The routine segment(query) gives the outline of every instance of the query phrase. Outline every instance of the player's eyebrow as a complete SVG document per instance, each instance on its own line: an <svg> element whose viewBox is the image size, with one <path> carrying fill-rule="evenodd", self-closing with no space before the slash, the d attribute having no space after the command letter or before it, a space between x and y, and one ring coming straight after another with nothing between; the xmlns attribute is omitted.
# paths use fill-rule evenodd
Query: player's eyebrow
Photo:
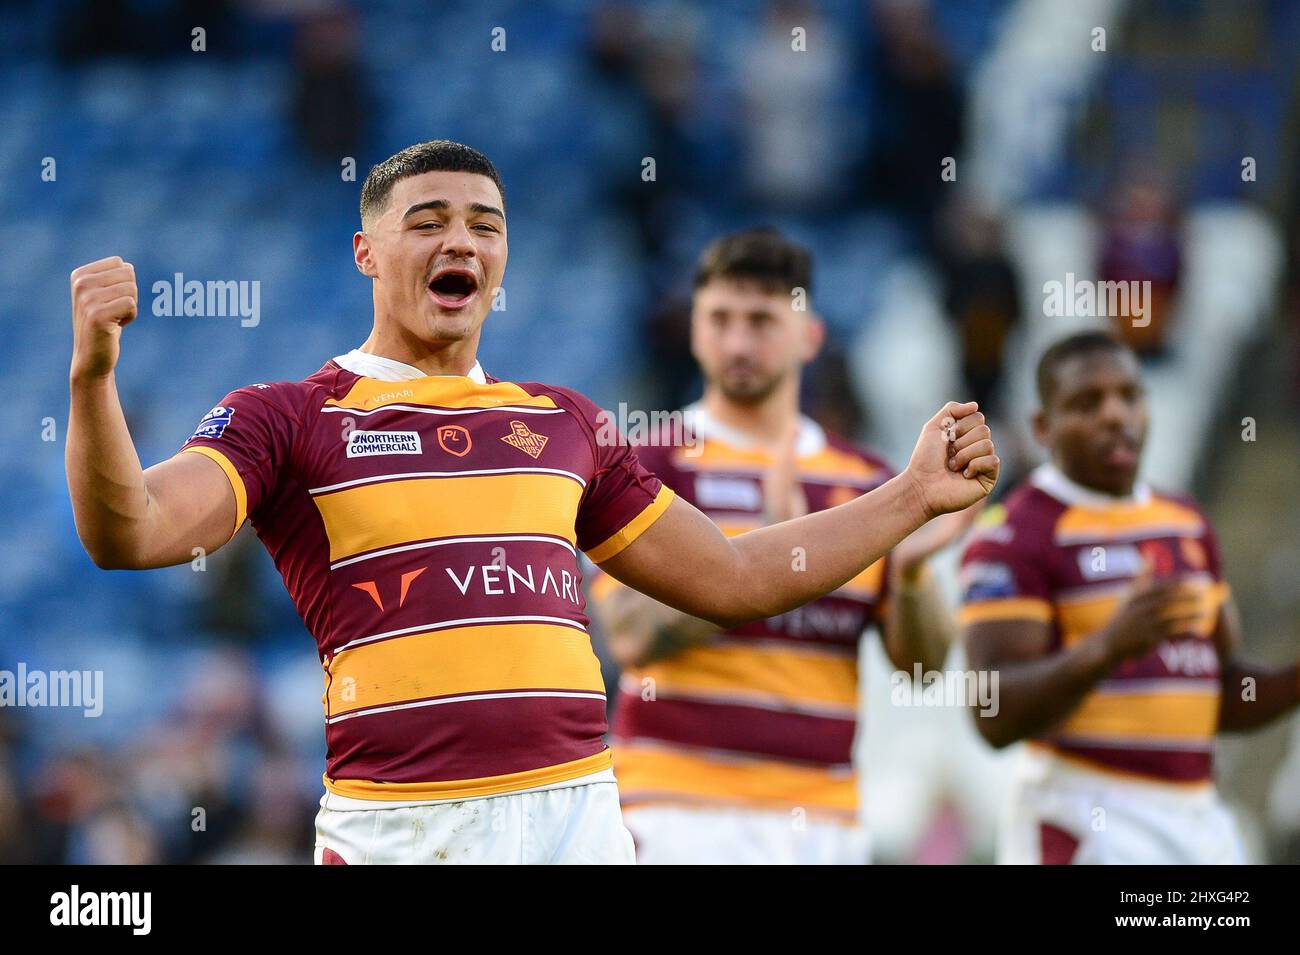
<svg viewBox="0 0 1300 955"><path fill-rule="evenodd" d="M450 209L450 203L444 199L435 199L413 205L403 214L403 220L419 212L431 210L444 211ZM471 213L482 215L492 215L496 216L504 221L504 213L497 207L477 202L469 204Z"/></svg>

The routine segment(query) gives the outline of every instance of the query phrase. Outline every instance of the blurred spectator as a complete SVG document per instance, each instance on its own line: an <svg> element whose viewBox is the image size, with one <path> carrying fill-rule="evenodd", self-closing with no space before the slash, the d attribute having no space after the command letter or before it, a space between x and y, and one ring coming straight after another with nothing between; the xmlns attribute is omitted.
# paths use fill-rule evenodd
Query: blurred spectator
<svg viewBox="0 0 1300 955"><path fill-rule="evenodd" d="M806 413L830 433L852 440L862 440L865 431L866 417L853 385L851 369L845 351L834 342L828 340L822 351L803 377L803 405Z"/></svg>
<svg viewBox="0 0 1300 955"><path fill-rule="evenodd" d="M873 146L864 181L870 199L892 206L910 220L924 244L932 240L933 221L946 188L952 185L941 178L943 159L959 157L963 142L964 94L945 44L935 28L932 12L926 0L873 0L870 5L879 33L879 46L871 48L866 57L876 94L876 118L871 125Z"/></svg>
<svg viewBox="0 0 1300 955"><path fill-rule="evenodd" d="M971 201L959 200L948 207L940 234L940 260L944 277L946 311L956 326L960 344L961 368L972 399L978 401L986 414L995 415L1003 376L1004 353L1007 340L1020 319L1020 285L1015 268L1004 249L1001 222Z"/></svg>
<svg viewBox="0 0 1300 955"><path fill-rule="evenodd" d="M366 119L370 112L366 78L358 58L359 42L355 17L350 11L324 11L303 20L298 29L295 54L294 116L301 137L309 152L318 159L336 164L345 156L356 156L363 151L366 137Z"/></svg>
<svg viewBox="0 0 1300 955"><path fill-rule="evenodd" d="M677 409L699 398L701 391L701 383L697 365L692 356L690 336L691 301L688 293L670 292L653 298L645 323L647 356L645 365L653 374L647 398L653 408Z"/></svg>
<svg viewBox="0 0 1300 955"><path fill-rule="evenodd" d="M1171 190L1159 176L1138 170L1135 165L1120 182L1108 204L1103 222L1100 255L1100 275L1103 282L1150 282L1150 290L1141 319L1135 323L1133 314L1115 316L1118 333L1145 359L1157 359L1165 354L1170 320L1182 270L1182 243L1180 214Z"/></svg>
<svg viewBox="0 0 1300 955"><path fill-rule="evenodd" d="M140 3L129 0L83 0L66 5L58 32L60 56L68 62L120 56L142 58L179 57L193 53L193 29L204 29L204 53L219 57L237 55L247 48L247 31L229 0L172 0L160 3Z"/></svg>
<svg viewBox="0 0 1300 955"><path fill-rule="evenodd" d="M236 644L251 646L266 629L271 616L271 611L261 585L259 566L264 559L264 552L251 527L246 527L222 548L221 559L209 562L200 578L203 585L196 614L198 624L204 632Z"/></svg>
<svg viewBox="0 0 1300 955"><path fill-rule="evenodd" d="M92 840L87 834L102 814L110 812L111 807L120 803L121 789L113 761L108 753L89 748L56 754L39 769L32 785L33 815L39 853L35 861L48 864L72 862L109 861L96 853L102 848L104 839Z"/></svg>
<svg viewBox="0 0 1300 955"><path fill-rule="evenodd" d="M688 111L698 99L699 66L689 29L685 25L652 23L642 11L631 5L616 3L599 6L591 20L588 56L594 79L618 106L630 134L606 157L602 180L621 220L631 223L636 244L634 262L641 269L646 307L642 320L647 348L644 367L650 375L646 400L654 407L675 408L695 398L696 371L689 350L689 302L678 291L683 280L681 254L692 255L697 251L676 249L691 214L693 197L711 191L696 147L688 133ZM654 178L644 178L645 158L654 159Z"/></svg>
<svg viewBox="0 0 1300 955"><path fill-rule="evenodd" d="M851 160L845 140L848 123L838 100L848 81L849 63L840 34L806 0L770 0L761 34L751 49L743 51L743 71L740 79L744 102L744 164L746 184L751 197L767 206L805 211L844 204L843 173Z"/></svg>
<svg viewBox="0 0 1300 955"><path fill-rule="evenodd" d="M6 712L0 708L0 862L27 861L29 849L27 841L30 834L25 831L25 814L17 779L11 760L12 745L14 741L11 735L11 723Z"/></svg>
<svg viewBox="0 0 1300 955"><path fill-rule="evenodd" d="M297 768L293 760L268 752L257 766L248 809L243 823L224 846L200 861L212 864L300 864L309 862L314 835L310 819L315 806L313 801L304 799L297 782Z"/></svg>
<svg viewBox="0 0 1300 955"><path fill-rule="evenodd" d="M87 818L74 835L66 862L73 864L104 865L115 864L138 865L156 864L165 861L160 854L155 834L138 814L123 804L111 804Z"/></svg>
<svg viewBox="0 0 1300 955"><path fill-rule="evenodd" d="M589 59L598 82L615 96L633 136L608 158L603 180L620 210L633 224L649 275L656 276L656 266L666 255L678 210L695 185L696 167L686 129L686 114L695 96L698 66L687 29L655 26L635 7L614 4L598 8L591 21ZM644 159L654 159L653 178L646 178Z"/></svg>

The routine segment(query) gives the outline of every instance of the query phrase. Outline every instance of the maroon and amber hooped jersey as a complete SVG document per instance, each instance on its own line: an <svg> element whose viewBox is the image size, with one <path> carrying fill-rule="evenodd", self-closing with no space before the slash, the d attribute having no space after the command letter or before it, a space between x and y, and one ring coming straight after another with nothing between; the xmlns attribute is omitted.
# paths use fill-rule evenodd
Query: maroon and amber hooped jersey
<svg viewBox="0 0 1300 955"><path fill-rule="evenodd" d="M454 376L392 381L360 376L332 361L304 381L257 385L234 391L206 416L183 450L212 458L229 477L237 500L235 530L248 518L267 547L318 649L325 673L326 787L340 796L371 800L415 801L491 795L562 783L609 768L603 683L587 632L577 550L598 563L620 552L664 512L673 497L625 446L598 441L597 406L574 391L542 384Z"/></svg>
<svg viewBox="0 0 1300 955"><path fill-rule="evenodd" d="M1210 780L1221 689L1218 653L1212 638L1226 593L1215 536L1206 518L1191 500L1141 488L1129 499L1114 499L1079 487L1050 465L1041 467L1001 505L986 513L963 558L963 623L1033 619L1051 625L1055 651L1089 638L1109 622L1129 584L1149 564L1157 577L1179 576L1202 592L1202 618L1185 634L1163 642L1145 657L1124 662L1094 689L1060 725L1033 741L1095 768L1167 782L1203 784Z"/></svg>
<svg viewBox="0 0 1300 955"><path fill-rule="evenodd" d="M739 805L785 811L797 806L827 818L854 819L858 800L852 753L858 706L858 643L864 629L879 621L886 588L885 557L838 590L784 615L731 629L706 642L622 674L613 725L615 765L624 806L651 803ZM774 462L769 454L719 424L696 407L691 410L697 442L684 447L639 447L639 456L672 490L698 507L729 537L764 525L763 478ZM836 506L871 490L893 475L879 458L830 436L805 418L797 448L798 479L812 512ZM596 590L620 586L605 574L593 581Z"/></svg>

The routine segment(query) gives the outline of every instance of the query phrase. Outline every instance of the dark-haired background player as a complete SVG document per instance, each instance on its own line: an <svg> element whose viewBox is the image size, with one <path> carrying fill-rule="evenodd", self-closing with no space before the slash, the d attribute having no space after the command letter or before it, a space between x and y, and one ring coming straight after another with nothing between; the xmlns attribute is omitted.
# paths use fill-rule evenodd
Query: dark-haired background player
<svg viewBox="0 0 1300 955"><path fill-rule="evenodd" d="M1261 726L1300 703L1300 667L1271 668L1239 660L1239 619L1223 575L1215 534L1191 498L1154 491L1137 477L1149 420L1139 365L1129 348L1101 332L1086 332L1061 340L1045 352L1036 371L1040 403L1032 424L1051 459L984 516L963 558L963 621L970 666L999 672L997 715L974 714L979 731L996 747L1028 739L999 839L1000 861L1023 863L1218 863L1242 861L1242 849L1232 818L1218 799L1211 772L1215 734Z"/></svg>
<svg viewBox="0 0 1300 955"><path fill-rule="evenodd" d="M932 523L834 592L784 615L726 630L673 609L599 574L591 588L611 649L623 668L613 728L615 761L626 822L636 840L639 861L653 863L864 863L869 857L867 834L859 818L859 782L852 760L859 702L858 642L865 628L879 627L889 659L901 670L941 668L955 626L925 563L926 556L957 538L973 515L963 512ZM810 252L771 229L753 229L719 238L702 253L693 281L692 350L704 377L704 397L685 410L693 441L674 444L672 433L636 450L643 464L732 535L851 500L886 481L893 473L877 455L829 434L799 410L800 379L824 339L824 324L811 308L813 270Z"/></svg>
<svg viewBox="0 0 1300 955"><path fill-rule="evenodd" d="M950 403L926 424L907 470L869 494L834 509L728 539L702 514L661 485L620 441L599 441L596 406L564 387L489 379L475 360L479 337L507 261L505 202L498 172L484 155L461 144L437 141L409 147L372 169L361 192L362 229L353 238L355 265L373 286L373 327L367 342L301 381L253 385L227 394L176 456L143 471L113 383L122 330L138 313L134 269L119 258L100 259L72 273L74 341L66 467L78 533L89 554L102 567L146 569L190 561L196 547L215 552L249 519L267 548L318 648L324 672L327 764L316 846L320 862L631 862L633 848L620 816L606 745L604 685L587 634L577 555L579 548L617 579L724 628L787 611L842 585L931 518L981 501L996 483L998 464L987 427L974 405ZM797 546L806 551L806 572L792 573L789 554Z"/></svg>

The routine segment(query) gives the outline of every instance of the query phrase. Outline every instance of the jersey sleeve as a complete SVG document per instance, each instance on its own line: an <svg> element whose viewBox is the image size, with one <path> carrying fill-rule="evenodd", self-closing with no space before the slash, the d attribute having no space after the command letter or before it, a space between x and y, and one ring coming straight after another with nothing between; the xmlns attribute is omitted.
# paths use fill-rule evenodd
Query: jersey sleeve
<svg viewBox="0 0 1300 955"><path fill-rule="evenodd" d="M671 449L658 445L639 445L632 449L641 467L659 479L667 490L674 494L673 486L677 483L678 474L671 461ZM593 561L589 576L590 592L594 599L603 599L624 585L608 574L604 572Z"/></svg>
<svg viewBox="0 0 1300 955"><path fill-rule="evenodd" d="M961 601L959 620L962 626L994 620L1026 620L1050 623L1053 618L1052 592L1041 547L1029 523L1009 518L1002 504L988 510L980 519L975 533L963 554L960 579Z"/></svg>
<svg viewBox="0 0 1300 955"><path fill-rule="evenodd" d="M280 472L289 459L294 435L294 415L284 404L284 397L273 390L273 386L250 386L229 393L201 419L194 433L181 447L180 451L201 454L219 465L230 482L236 501L236 515L231 537L237 532L247 518L253 516L274 489Z"/></svg>
<svg viewBox="0 0 1300 955"><path fill-rule="evenodd" d="M571 409L582 418L591 441L595 458L595 469L579 505L575 526L578 546L594 564L599 564L617 555L634 541L666 511L674 496L672 490L642 464L635 449L612 427L609 418L590 400L568 389L560 391L571 405Z"/></svg>

